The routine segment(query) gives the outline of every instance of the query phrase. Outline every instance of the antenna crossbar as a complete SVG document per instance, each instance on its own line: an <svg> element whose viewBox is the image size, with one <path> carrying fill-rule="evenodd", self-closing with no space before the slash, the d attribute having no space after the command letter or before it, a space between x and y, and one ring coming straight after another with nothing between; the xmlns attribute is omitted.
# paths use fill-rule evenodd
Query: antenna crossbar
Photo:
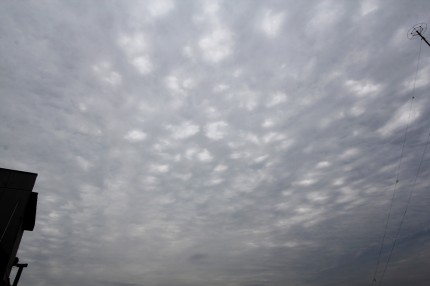
<svg viewBox="0 0 430 286"><path fill-rule="evenodd" d="M415 32L421 37L421 39L425 41L428 46L430 46L430 44L424 36L418 31Z"/></svg>

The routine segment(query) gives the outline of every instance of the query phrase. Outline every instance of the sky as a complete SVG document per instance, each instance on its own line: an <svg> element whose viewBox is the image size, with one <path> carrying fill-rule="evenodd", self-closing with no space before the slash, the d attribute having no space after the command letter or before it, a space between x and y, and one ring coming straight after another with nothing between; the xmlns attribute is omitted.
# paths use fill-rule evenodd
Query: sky
<svg viewBox="0 0 430 286"><path fill-rule="evenodd" d="M170 1L5 1L0 10L0 167L39 173L34 190L40 194L35 231L25 233L19 251L20 262L30 263L19 282L23 285L154 286L278 286L371 285L375 273L376 285L430 285L430 155L427 150L430 116L430 48L422 40L407 40L407 32L415 23L429 22L430 1L417 1Z"/></svg>

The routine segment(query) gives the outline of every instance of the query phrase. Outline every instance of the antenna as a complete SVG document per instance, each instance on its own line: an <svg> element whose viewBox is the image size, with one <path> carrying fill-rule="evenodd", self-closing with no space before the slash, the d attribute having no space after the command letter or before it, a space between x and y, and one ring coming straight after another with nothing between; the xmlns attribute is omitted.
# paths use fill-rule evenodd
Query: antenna
<svg viewBox="0 0 430 286"><path fill-rule="evenodd" d="M426 42L429 47L430 45L430 44L427 40L423 35L427 29L427 24L425 23L420 23L413 26L413 27L409 29L407 36L409 40L415 39L419 37Z"/></svg>

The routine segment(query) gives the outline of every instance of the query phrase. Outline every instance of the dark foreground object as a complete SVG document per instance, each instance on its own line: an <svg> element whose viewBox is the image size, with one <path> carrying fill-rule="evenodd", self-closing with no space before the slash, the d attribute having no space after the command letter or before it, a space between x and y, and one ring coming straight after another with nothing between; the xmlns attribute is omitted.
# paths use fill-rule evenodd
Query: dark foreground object
<svg viewBox="0 0 430 286"><path fill-rule="evenodd" d="M28 264L19 264L16 256L24 230L32 231L34 228L36 215L37 197L38 194L32 191L36 180L37 174L33 173L19 171L0 168L0 279L0 286L10 286L9 276L13 266L18 267L18 274L14 281L13 285L17 285L23 269Z"/></svg>

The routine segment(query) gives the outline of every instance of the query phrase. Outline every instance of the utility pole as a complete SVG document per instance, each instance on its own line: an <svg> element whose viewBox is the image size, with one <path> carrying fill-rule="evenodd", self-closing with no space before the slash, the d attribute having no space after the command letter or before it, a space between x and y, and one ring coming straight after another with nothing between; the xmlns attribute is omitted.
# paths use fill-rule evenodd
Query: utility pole
<svg viewBox="0 0 430 286"><path fill-rule="evenodd" d="M413 39L415 39L419 37L423 40L424 40L426 44L430 47L430 43L427 40L423 35L425 32L427 28L427 24L425 23L421 23L414 25L408 32L407 37L412 40Z"/></svg>

